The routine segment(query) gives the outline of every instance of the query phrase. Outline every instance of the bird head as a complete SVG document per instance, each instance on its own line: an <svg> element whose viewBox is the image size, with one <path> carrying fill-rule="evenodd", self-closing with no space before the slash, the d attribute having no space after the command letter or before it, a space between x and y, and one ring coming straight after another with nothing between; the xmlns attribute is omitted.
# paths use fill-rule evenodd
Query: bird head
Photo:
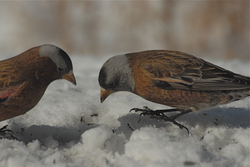
<svg viewBox="0 0 250 167"><path fill-rule="evenodd" d="M39 55L42 57L48 57L55 63L56 67L56 73L60 78L65 79L74 84L75 85L76 85L76 81L75 77L73 73L73 68L71 60L67 53L60 48L56 46L48 44L46 44L39 47Z"/></svg>
<svg viewBox="0 0 250 167"><path fill-rule="evenodd" d="M105 62L100 71L98 81L99 79L99 84L101 87L101 102L102 102L111 94L118 91L125 91L132 92L134 89L134 84L135 86L134 80L132 76L132 71L129 65L128 58L124 55L120 55L112 57Z"/></svg>

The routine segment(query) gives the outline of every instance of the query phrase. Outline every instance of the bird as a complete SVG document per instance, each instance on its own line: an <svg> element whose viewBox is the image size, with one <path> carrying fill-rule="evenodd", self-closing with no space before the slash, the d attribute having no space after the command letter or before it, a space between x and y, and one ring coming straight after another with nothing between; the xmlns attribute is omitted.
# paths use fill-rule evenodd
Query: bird
<svg viewBox="0 0 250 167"><path fill-rule="evenodd" d="M187 53L178 51L164 50L148 50L144 51L136 52L114 56L108 59L103 65L100 70L98 79L101 90L101 103L110 95L115 92L124 91L130 92L152 102L172 107L171 109L156 110L152 110L147 107L141 108L133 108L129 111L142 111L141 115L149 115L155 118L170 121L181 128L185 128L189 132L187 128L174 120L179 117L191 112L197 112L211 108L222 104L226 104L235 101L240 100L250 95L250 78L230 71ZM180 112L177 114L172 116L168 116L164 113L171 112L175 112Z"/></svg>
<svg viewBox="0 0 250 167"><path fill-rule="evenodd" d="M49 84L55 80L60 79L64 79L76 85L76 81L75 77L73 73L73 66L70 58L66 52L60 48L54 45L50 44L45 44L38 46L34 47L14 57L4 60L0 61L0 121L6 120L17 116L22 115L33 108L39 102L47 88ZM5 127L1 129L1 132L9 131Z"/></svg>

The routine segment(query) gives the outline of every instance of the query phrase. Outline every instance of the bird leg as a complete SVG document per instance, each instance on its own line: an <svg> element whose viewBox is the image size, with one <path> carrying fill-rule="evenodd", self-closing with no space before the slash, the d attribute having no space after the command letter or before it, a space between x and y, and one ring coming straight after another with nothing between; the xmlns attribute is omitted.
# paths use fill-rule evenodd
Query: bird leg
<svg viewBox="0 0 250 167"><path fill-rule="evenodd" d="M181 113L171 116L170 118L174 120L181 116L186 114L192 112L192 110L184 110L186 111L182 111Z"/></svg>
<svg viewBox="0 0 250 167"><path fill-rule="evenodd" d="M142 116L148 115L152 118L154 118L158 120L169 121L176 125L181 129L183 129L183 128L187 130L187 131L189 135L189 131L188 128L175 121L176 118L177 120L177 118L190 112L191 112L191 110L187 110L178 114L169 117L163 113L169 112L173 112L178 111L178 109L174 109L158 110L152 110L149 108L145 106L144 105L143 109L137 108L133 108L129 111L130 113L133 109L135 112L142 111L142 114L141 112L140 116L144 115Z"/></svg>
<svg viewBox="0 0 250 167"><path fill-rule="evenodd" d="M11 130L7 129L7 127L9 125L6 125L0 129L0 139L6 138L9 139L17 139L12 135L13 133Z"/></svg>
<svg viewBox="0 0 250 167"><path fill-rule="evenodd" d="M146 106L144 106L143 109L139 108L132 108L129 112L133 111L134 110L136 112L140 111L144 112L140 115L144 115L145 112L145 115L156 115L166 112L174 112L179 110L175 109L171 109L159 110L152 110Z"/></svg>

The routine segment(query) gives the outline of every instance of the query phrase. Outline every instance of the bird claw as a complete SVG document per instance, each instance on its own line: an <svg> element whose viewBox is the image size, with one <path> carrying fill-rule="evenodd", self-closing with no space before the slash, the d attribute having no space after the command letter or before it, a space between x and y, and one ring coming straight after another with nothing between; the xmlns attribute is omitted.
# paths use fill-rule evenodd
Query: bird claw
<svg viewBox="0 0 250 167"><path fill-rule="evenodd" d="M143 109L139 108L132 108L129 112L133 111L134 110L136 112L140 111L143 112L139 115L142 116L147 116L147 115L152 117L153 118L157 117L166 116L164 113L164 112L168 112L168 110L153 110L149 108L146 106L144 106Z"/></svg>
<svg viewBox="0 0 250 167"><path fill-rule="evenodd" d="M189 135L189 131L187 127L173 120L171 121L169 122L171 122L177 126L181 129L183 129L184 128L187 132Z"/></svg>
<svg viewBox="0 0 250 167"><path fill-rule="evenodd" d="M145 112L154 111L152 110L146 106L144 106L143 109L139 108L132 108L129 112L133 111L134 110L136 112L140 111Z"/></svg>
<svg viewBox="0 0 250 167"><path fill-rule="evenodd" d="M18 139L12 135L13 133L14 132L8 129L7 128L8 125L6 125L0 129L0 139L6 138L7 139Z"/></svg>
<svg viewBox="0 0 250 167"><path fill-rule="evenodd" d="M173 123L173 124L177 126L181 129L184 129L182 128L186 129L186 130L189 135L189 131L187 127L175 121L175 115L171 117L166 116L163 112L159 112L159 113L156 114L158 115L151 115L151 118L154 118L158 120L168 121Z"/></svg>
<svg viewBox="0 0 250 167"><path fill-rule="evenodd" d="M155 119L160 120L167 121L171 122L177 126L181 129L185 128L189 135L189 131L187 127L175 121L175 119L179 117L179 115L183 115L184 114L179 114L169 117L168 116L164 114L164 112L168 112L177 111L176 109L162 110L153 110L149 108L146 106L144 106L143 109L139 108L132 108L129 112L133 111L134 110L135 112L142 111L142 113L140 113L140 116L151 116L149 117Z"/></svg>
<svg viewBox="0 0 250 167"><path fill-rule="evenodd" d="M11 130L7 129L7 126L9 125L6 125L0 129L0 132L9 132L13 133Z"/></svg>

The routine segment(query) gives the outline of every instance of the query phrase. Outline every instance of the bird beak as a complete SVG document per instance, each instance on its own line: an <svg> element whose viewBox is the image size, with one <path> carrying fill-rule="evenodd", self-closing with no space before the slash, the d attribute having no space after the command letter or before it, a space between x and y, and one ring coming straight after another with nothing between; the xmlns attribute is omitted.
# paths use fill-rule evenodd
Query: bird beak
<svg viewBox="0 0 250 167"><path fill-rule="evenodd" d="M69 73L62 76L63 79L67 80L75 85L76 85L76 80L74 75L73 72L71 73Z"/></svg>
<svg viewBox="0 0 250 167"><path fill-rule="evenodd" d="M105 90L105 89L101 87L101 103L111 94L114 92L111 90Z"/></svg>

